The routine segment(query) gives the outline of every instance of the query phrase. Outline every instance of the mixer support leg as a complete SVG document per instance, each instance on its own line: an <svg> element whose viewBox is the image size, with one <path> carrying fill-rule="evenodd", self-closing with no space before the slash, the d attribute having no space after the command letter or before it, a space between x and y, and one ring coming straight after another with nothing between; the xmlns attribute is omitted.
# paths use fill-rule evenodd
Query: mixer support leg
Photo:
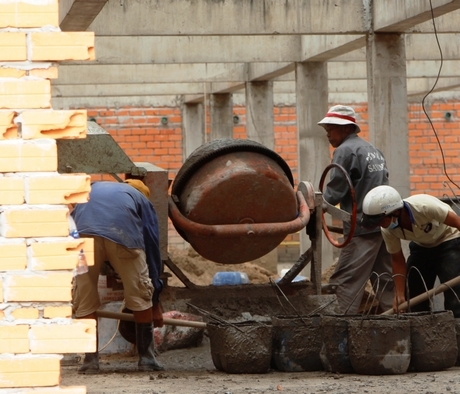
<svg viewBox="0 0 460 394"><path fill-rule="evenodd" d="M188 289L196 289L197 287L198 286L191 282L177 265L173 263L169 256L168 255L168 259L163 262L168 266L168 267L177 277Z"/></svg>
<svg viewBox="0 0 460 394"><path fill-rule="evenodd" d="M292 281L304 268L312 259L313 255L313 250L311 246L307 251L302 254L297 261L281 279L278 283L280 285L285 285L292 282Z"/></svg>
<svg viewBox="0 0 460 394"><path fill-rule="evenodd" d="M312 262L311 267L311 280L315 286L316 294L321 296L322 290L321 281L322 265L321 267L322 257L322 206L323 198L321 192L315 192L315 220L314 224L315 226L314 237L310 236L312 244L313 254Z"/></svg>

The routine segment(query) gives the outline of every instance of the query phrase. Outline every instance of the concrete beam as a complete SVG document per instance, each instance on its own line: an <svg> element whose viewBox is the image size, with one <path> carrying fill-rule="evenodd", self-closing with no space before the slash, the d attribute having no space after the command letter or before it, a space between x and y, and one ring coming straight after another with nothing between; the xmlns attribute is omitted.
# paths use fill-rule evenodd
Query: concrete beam
<svg viewBox="0 0 460 394"><path fill-rule="evenodd" d="M374 19L374 31L401 32L431 20L430 0L381 0L373 2L373 11L369 10L368 1L358 0L332 0L312 1L296 0L274 1L267 0L251 1L229 0L225 1L203 0L193 2L189 0L132 0L120 2L116 1L109 2L88 29L100 35L226 35L323 34L364 34L369 31L371 14ZM460 8L457 0L437 0L433 8L434 15L438 17ZM453 21L449 22L448 31L456 31L451 29L455 26ZM425 32L423 27L418 29L420 33Z"/></svg>
<svg viewBox="0 0 460 394"><path fill-rule="evenodd" d="M186 0L130 0L121 2L117 1L110 1L90 27L97 35L201 35L246 35L303 34L353 34L364 31L362 17L362 0L328 0L318 1L288 0L280 1L264 0L252 1L230 0L223 1L207 0L194 1Z"/></svg>
<svg viewBox="0 0 460 394"><path fill-rule="evenodd" d="M96 36L95 43L98 64L147 64L154 63L158 64L173 63L221 63L244 62L297 62L309 60L318 61L325 61L365 46L365 37L361 35L335 36L316 35L312 36L281 35L267 36L176 36L172 37L148 36Z"/></svg>
<svg viewBox="0 0 460 394"><path fill-rule="evenodd" d="M63 2L66 4L60 4L60 6L67 10L66 14L60 22L60 27L62 31L86 31L91 24L106 4L108 0L72 0L70 3L68 0Z"/></svg>
<svg viewBox="0 0 460 394"><path fill-rule="evenodd" d="M338 35L290 36L283 36L179 36L175 37L141 36L130 37L126 36L109 37L111 36L96 37L95 44L97 58L94 63L101 64L152 64L219 63L260 62L266 62L341 61L348 61L365 60L365 51L359 50L365 47L365 36L357 35L342 36ZM438 60L440 56L439 50L434 50L437 45L436 36L416 35L406 35L406 47L408 54L408 59L427 60ZM437 36L445 60L460 58L460 47L452 44L460 41L460 33L453 34L440 34ZM71 64L87 64L87 62L75 62ZM432 45L426 45L431 39Z"/></svg>
<svg viewBox="0 0 460 394"><path fill-rule="evenodd" d="M438 17L449 13L456 10L460 9L460 0L437 0L436 2L428 0L380 0L378 1L373 1L372 15L374 32L404 32L416 25L432 20L433 16Z"/></svg>
<svg viewBox="0 0 460 394"><path fill-rule="evenodd" d="M172 64L168 65L160 64L125 65L60 65L59 70L59 77L51 82L54 87L65 85L141 84L146 83L172 84L177 83L242 83L248 81L260 81L275 78L285 80L293 80L294 76L292 71L293 64L279 63L266 63L258 64L234 63L228 64L213 63L209 64ZM329 80L352 79L366 79L366 62L329 62L328 67ZM441 65L440 61L413 61L407 61L407 68L408 78L437 77ZM443 61L441 79L460 76L460 60ZM286 72L282 78L281 72Z"/></svg>
<svg viewBox="0 0 460 394"><path fill-rule="evenodd" d="M220 94L244 92L245 86L245 82L239 83L170 83L166 84L158 83L124 84L114 84L68 85L52 86L52 97L101 97L99 98L123 96L128 97L145 96L198 95L202 96L208 94ZM460 75L457 77L436 79L435 77L429 78L415 78L407 80L407 89L409 95L418 95L429 92L436 85L435 91L444 91L453 89L458 87L460 83ZM328 85L329 93L365 93L367 90L367 82L365 78L360 79L336 80L329 80ZM275 81L273 87L274 94L291 94L295 92L295 80L289 81Z"/></svg>
<svg viewBox="0 0 460 394"><path fill-rule="evenodd" d="M434 28L435 26L438 33L457 33L459 29L460 10L455 10L445 15L437 17L433 26L433 20L429 20L423 23L418 24L407 30L407 32L413 33L432 34L434 33Z"/></svg>

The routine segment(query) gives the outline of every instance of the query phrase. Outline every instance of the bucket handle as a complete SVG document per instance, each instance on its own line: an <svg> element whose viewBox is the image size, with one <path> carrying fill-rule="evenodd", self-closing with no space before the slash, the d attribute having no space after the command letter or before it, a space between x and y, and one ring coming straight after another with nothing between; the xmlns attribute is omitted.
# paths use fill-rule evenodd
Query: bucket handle
<svg viewBox="0 0 460 394"><path fill-rule="evenodd" d="M230 224L209 225L205 224L197 223L183 216L176 204L170 195L168 198L169 216L175 225L183 231L199 237L220 237L225 238L251 236L262 236L285 235L297 232L304 228L308 223L310 219L310 210L302 193L299 190L296 194L298 202L298 206L299 215L293 220L288 222L274 223L252 223Z"/></svg>

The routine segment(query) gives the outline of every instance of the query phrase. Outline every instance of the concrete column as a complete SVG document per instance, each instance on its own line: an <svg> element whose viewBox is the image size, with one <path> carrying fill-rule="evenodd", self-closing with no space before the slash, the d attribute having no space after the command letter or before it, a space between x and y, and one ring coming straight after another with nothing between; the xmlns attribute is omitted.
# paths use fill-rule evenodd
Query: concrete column
<svg viewBox="0 0 460 394"><path fill-rule="evenodd" d="M183 104L182 109L183 128L182 132L183 140L183 158L184 160L197 148L205 142L205 128L204 109L202 103L193 103L191 104Z"/></svg>
<svg viewBox="0 0 460 394"><path fill-rule="evenodd" d="M224 94L211 94L210 105L211 127L210 136L211 140L222 138L233 138L233 96L229 92Z"/></svg>
<svg viewBox="0 0 460 394"><path fill-rule="evenodd" d="M370 141L384 153L388 164L390 179L390 185L396 188L404 198L410 194L408 131L407 100L406 71L406 61L404 36L400 34L379 34L369 34L367 44L367 70Z"/></svg>
<svg viewBox="0 0 460 394"><path fill-rule="evenodd" d="M247 138L260 143L270 149L274 151L274 140L273 85L273 81L262 81L258 82L247 82L245 88L246 116L246 126ZM266 255L253 262L272 272L277 272L278 258L278 250L274 249Z"/></svg>
<svg viewBox="0 0 460 394"><path fill-rule="evenodd" d="M259 82L247 82L245 91L246 97L246 129L248 139L256 141L273 150L274 148L274 120L273 107L274 103L273 96L273 81L261 81Z"/></svg>
<svg viewBox="0 0 460 394"><path fill-rule="evenodd" d="M328 111L328 85L327 64L320 62L297 63L296 68L296 102L298 141L298 167L299 181L311 182L314 188L318 192L320 178L325 168L330 162L329 144L324 129L317 124ZM322 234L322 266L323 270L327 268L333 264L333 247ZM300 243L301 253L305 252L310 247L310 241L305 231L301 231Z"/></svg>

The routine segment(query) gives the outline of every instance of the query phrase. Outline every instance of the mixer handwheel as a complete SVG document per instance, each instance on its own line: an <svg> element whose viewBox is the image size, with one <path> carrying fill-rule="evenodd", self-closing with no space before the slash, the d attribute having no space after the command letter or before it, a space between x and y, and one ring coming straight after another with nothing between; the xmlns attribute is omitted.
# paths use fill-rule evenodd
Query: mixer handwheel
<svg viewBox="0 0 460 394"><path fill-rule="evenodd" d="M340 170L344 176L347 181L350 193L352 200L352 208L350 226L350 230L347 237L342 244L332 238L331 234L327 226L324 215L324 211L322 211L322 227L326 237L331 244L338 248L342 248L349 244L353 236L356 225L357 217L357 206L354 187L348 174L344 168L336 163L332 163L325 168L321 177L319 187L322 194L323 190L323 187L326 176L329 171L334 167Z"/></svg>

